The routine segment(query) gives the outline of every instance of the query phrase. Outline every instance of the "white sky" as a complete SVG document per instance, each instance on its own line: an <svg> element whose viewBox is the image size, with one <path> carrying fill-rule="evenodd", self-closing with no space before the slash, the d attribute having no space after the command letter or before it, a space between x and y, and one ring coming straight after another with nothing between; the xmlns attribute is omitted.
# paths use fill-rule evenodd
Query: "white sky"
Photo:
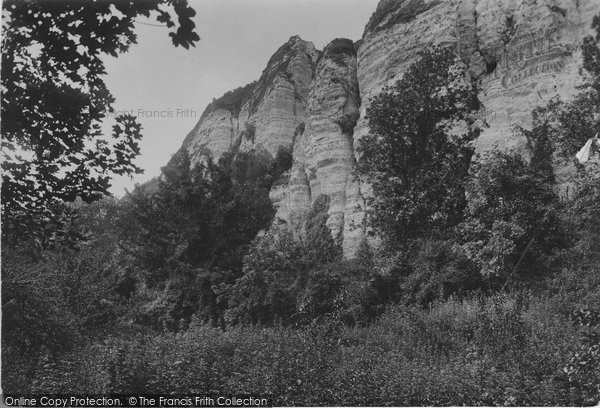
<svg viewBox="0 0 600 408"><path fill-rule="evenodd" d="M126 177L114 178L112 192L121 197L126 187L130 191L136 183L142 183L158 175L173 153L177 151L188 132L193 128L207 104L227 91L258 79L272 54L293 35L299 35L305 40L313 42L319 50L335 38L360 39L364 29L379 0L189 0L190 5L196 10L196 31L202 40L189 50L173 46L166 28L137 24L138 44L131 47L129 52L116 58L106 57L107 72L106 83L116 99L115 107L117 111L133 111L142 124L144 137L141 143L141 154L136 163L146 171L132 180ZM144 117L142 111L158 111L173 117ZM153 23L157 21L141 19L139 21Z"/></svg>

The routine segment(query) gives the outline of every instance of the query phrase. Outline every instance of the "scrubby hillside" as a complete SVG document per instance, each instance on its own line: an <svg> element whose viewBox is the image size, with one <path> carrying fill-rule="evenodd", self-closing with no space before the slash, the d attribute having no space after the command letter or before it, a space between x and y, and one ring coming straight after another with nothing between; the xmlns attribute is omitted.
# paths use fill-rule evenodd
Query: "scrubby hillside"
<svg viewBox="0 0 600 408"><path fill-rule="evenodd" d="M600 403L600 152L591 150L582 161L574 156L600 129L600 17L590 21L591 2L581 1L579 9L554 10L522 2L512 20L501 19L512 28L502 40L509 51L528 25L562 23L560 32L581 50L569 56L545 48L538 61L556 58L568 64L580 63L576 87L535 103L528 102L533 91L522 77L500 92L495 63L487 46L497 38L485 25L493 2L383 1L369 23L362 43L336 38L321 52L294 36L272 58L259 81L215 99L158 180L119 201L109 198L90 205L68 206L73 215L54 235L78 238L52 247L2 242L2 386L4 393L163 394L268 394L275 405L393 405L580 406ZM512 94L519 109L529 111L516 122L490 117L489 106ZM568 34L571 28L590 24L590 35ZM479 57L485 59L486 71L474 72ZM494 150L484 141L493 139L505 146ZM442 13L457 4L459 15ZM476 32L481 42L463 42ZM540 17L543 21L523 20L518 16ZM579 19L560 20L575 13Z"/></svg>

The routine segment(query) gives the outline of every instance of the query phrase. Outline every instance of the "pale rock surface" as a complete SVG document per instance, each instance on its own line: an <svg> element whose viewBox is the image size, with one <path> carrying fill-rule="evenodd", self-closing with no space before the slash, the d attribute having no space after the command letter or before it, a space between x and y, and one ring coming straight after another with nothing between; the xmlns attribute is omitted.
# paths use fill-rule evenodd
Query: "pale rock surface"
<svg viewBox="0 0 600 408"><path fill-rule="evenodd" d="M326 194L330 199L329 217L327 224L333 235L343 246L345 255L351 257L362 236L362 224L357 225L353 230L351 221L357 219L362 222L362 217L356 217L356 212L362 212L362 201L352 175L355 165L352 133L359 114L360 99L356 75L357 67L356 53L353 42L349 40L337 39L327 46L317 67L316 74L308 98L308 118L305 131L294 146L293 156L294 160L291 173L289 202L290 214L290 224L297 235L301 234L306 215L310 206L320 194Z"/></svg>
<svg viewBox="0 0 600 408"><path fill-rule="evenodd" d="M296 128L306 121L307 99L310 86L313 80L316 65L322 54L314 48L313 44L302 40L296 35L274 55L269 62L258 83L250 104L247 122L253 124L256 129L254 140L249 143L242 143L242 149L263 148L274 156L280 146L291 149Z"/></svg>
<svg viewBox="0 0 600 408"><path fill-rule="evenodd" d="M531 126L531 112L535 107L544 105L556 95L566 100L577 92L577 86L582 83L580 45L585 35L589 34L593 16L600 12L600 0L503 0L480 0L474 9L477 14L477 34L479 49L489 68L487 73L481 77L479 97L485 108L485 117L489 126L477 141L477 146L480 151L492 149L514 149L523 153L527 151L527 141L513 129L518 126L527 128Z"/></svg>
<svg viewBox="0 0 600 408"><path fill-rule="evenodd" d="M210 154L216 161L226 152L238 149L245 151L253 149L265 149L274 157L280 147L291 149L295 130L299 124L305 122L308 92L320 54L311 43L294 36L273 55L258 82L252 86L248 86L248 91L240 93L241 97L231 106L222 107L225 96L212 103L203 114L199 122L184 143L194 163L202 162Z"/></svg>
<svg viewBox="0 0 600 408"><path fill-rule="evenodd" d="M202 160L206 155L211 154L217 159L224 153L231 150L238 136L235 131L237 127L237 118L233 116L231 111L223 109L218 109L207 114L201 121L194 136L187 148L192 163L196 163Z"/></svg>
<svg viewBox="0 0 600 408"><path fill-rule="evenodd" d="M526 150L525 141L514 133L515 126L529 127L531 123L531 111L537 106L541 106L554 96L568 98L577 92L576 86L582 83L580 46L584 36L590 34L592 18L600 12L600 0L388 0L381 2L379 7L389 4L395 4L387 12L391 15L405 14L413 18L387 27L385 18L378 24L368 24L358 54L358 76L362 99L361 116L355 134L355 142L369 130L364 116L370 100L385 87L394 83L401 77L423 48L437 44L455 44L464 63L468 65L472 76L480 81L480 99L484 107L481 115L489 125L477 142L477 148L481 151L498 148L515 148L521 151ZM421 13L412 16L415 10Z"/></svg>

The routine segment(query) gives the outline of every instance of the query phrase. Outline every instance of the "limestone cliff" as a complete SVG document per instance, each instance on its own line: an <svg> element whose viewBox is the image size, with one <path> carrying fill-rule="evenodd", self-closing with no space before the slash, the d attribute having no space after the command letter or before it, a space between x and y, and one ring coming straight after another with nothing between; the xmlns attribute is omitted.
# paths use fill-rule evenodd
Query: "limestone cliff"
<svg viewBox="0 0 600 408"><path fill-rule="evenodd" d="M600 1L596 0L383 0L368 25L358 52L359 65L358 74L361 96L366 103L362 105L361 116L356 132L357 140L368 131L364 117L370 97L400 78L421 48L434 44L455 44L460 56L469 67L472 75L479 81L480 97L484 107L481 115L489 125L477 142L478 149L501 148L524 148L524 141L516 138L512 129L515 125L526 126L530 125L532 109L556 95L567 97L573 94L581 80L581 58L579 47L584 36L589 33L593 17L600 12Z"/></svg>
<svg viewBox="0 0 600 408"><path fill-rule="evenodd" d="M536 107L544 104L556 95L566 98L574 94L582 80L581 57L580 47L583 37L591 32L591 23L594 16L600 12L600 1L596 0L382 0L367 26L358 53L358 79L362 100L361 115L355 131L355 144L369 131L365 115L371 97L398 80L423 48L435 44L448 44L456 46L458 55L468 67L480 90L479 98L482 103L481 119L486 125L475 146L478 153L492 149L513 149L527 155L527 141L514 130L516 126L529 127L531 123L531 112ZM368 182L362 182L361 189L363 196L368 200L369 190Z"/></svg>
<svg viewBox="0 0 600 408"><path fill-rule="evenodd" d="M240 149L247 150L255 148L263 148L274 156L280 146L291 148L295 130L299 124L306 120L307 97L320 54L311 43L294 36L271 57L260 79L256 82L230 92L215 100L208 106L197 125L187 137L184 145L195 163L210 155L217 160L225 152Z"/></svg>
<svg viewBox="0 0 600 408"><path fill-rule="evenodd" d="M330 202L328 225L337 239L350 251L358 243L354 242L355 233L349 221L356 218L356 213L362 213L362 201L353 188L355 184L352 173L355 166L353 143L353 130L359 115L360 99L358 87L356 50L352 41L338 38L327 46L317 67L316 75L310 90L308 100L308 116L305 131L297 138L293 152L294 160L291 175L288 201L290 225L296 233L301 231L305 215L316 197L322 194L329 196ZM362 224L355 227L360 231ZM363 219L359 215L359 223Z"/></svg>
<svg viewBox="0 0 600 408"><path fill-rule="evenodd" d="M284 224L301 236L303 221L313 201L321 194L327 194L331 200L328 225L343 246L345 255L351 258L367 235L365 224L365 202L369 196L368 180L358 181L354 173L357 142L369 132L366 112L372 97L399 79L424 47L439 44L453 45L479 86L482 105L480 116L486 127L476 143L477 150L514 149L526 154L527 144L514 130L515 126L530 127L532 110L556 95L566 98L575 93L582 80L580 44L584 36L590 33L592 18L600 12L600 0L382 0L367 25L362 39L355 44L348 40L335 40L320 53L312 44L294 36L272 57L258 82L237 90L212 103L183 145L197 162L210 153L217 157L229 150L263 148L274 156L279 147L293 147L293 167L274 187L271 196L277 207L277 223Z"/></svg>

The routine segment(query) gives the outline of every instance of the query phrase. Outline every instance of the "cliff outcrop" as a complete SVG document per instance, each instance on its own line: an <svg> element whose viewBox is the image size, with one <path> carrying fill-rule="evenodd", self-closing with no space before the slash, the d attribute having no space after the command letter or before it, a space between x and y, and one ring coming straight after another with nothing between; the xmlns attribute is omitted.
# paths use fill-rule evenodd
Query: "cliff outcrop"
<svg viewBox="0 0 600 408"><path fill-rule="evenodd" d="M369 234L365 225L365 203L370 195L368 180L358 181L355 174L357 142L369 132L366 114L370 99L400 78L422 49L437 44L453 45L478 86L483 109L479 113L485 128L475 144L478 152L494 149L514 149L526 155L527 143L514 127L530 127L532 110L556 96L567 98L576 92L583 79L580 47L583 37L590 33L593 16L600 14L600 0L382 0L367 25L362 39L354 44L349 40L335 39L321 53L310 43L294 36L278 50L257 82L227 95L211 104L183 145L196 162L209 154L218 157L227 151L264 149L274 156L280 146L293 149L293 165L283 180L276 184L271 195L276 205L278 223L287 225L296 235L301 235L303 222L314 200L321 194L330 196L329 227L342 246L347 257L352 257Z"/></svg>
<svg viewBox="0 0 600 408"><path fill-rule="evenodd" d="M304 218L313 201L322 193L330 197L329 218L327 223L334 237L349 250L355 244L352 237L356 235L349 221L357 218L362 221L363 204L360 195L356 194L353 173L355 166L353 143L353 133L361 105L357 77L357 62L355 45L350 39L336 39L325 48L308 96L308 115L305 130L297 139L293 151L294 160L291 172L288 203L290 225L295 233L301 233Z"/></svg>
<svg viewBox="0 0 600 408"><path fill-rule="evenodd" d="M183 147L189 152L193 164L202 161L210 154L216 160L224 153L230 151L257 149L264 149L274 156L280 147L291 148L296 127L306 121L307 100L309 89L314 77L316 66L321 54L311 43L294 36L281 46L271 58L258 81L227 93L220 98L215 100L207 107L197 125L186 138Z"/></svg>

